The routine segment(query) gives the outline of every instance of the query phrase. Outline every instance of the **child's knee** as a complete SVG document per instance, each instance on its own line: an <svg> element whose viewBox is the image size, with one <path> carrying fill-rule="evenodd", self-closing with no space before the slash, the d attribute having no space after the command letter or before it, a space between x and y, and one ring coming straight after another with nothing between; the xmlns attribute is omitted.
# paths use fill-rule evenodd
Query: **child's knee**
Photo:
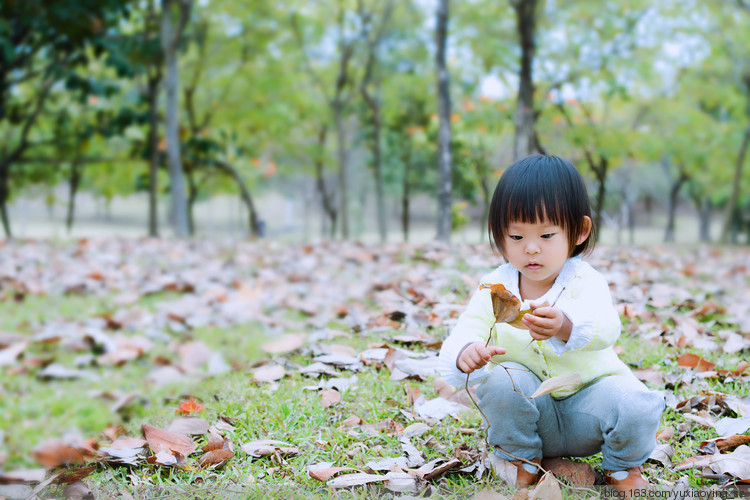
<svg viewBox="0 0 750 500"><path fill-rule="evenodd" d="M488 398L497 399L506 399L510 401L514 401L518 398L530 395L534 392L540 383L539 379L527 368L521 364L509 362L493 368L477 389L477 395L482 399Z"/></svg>

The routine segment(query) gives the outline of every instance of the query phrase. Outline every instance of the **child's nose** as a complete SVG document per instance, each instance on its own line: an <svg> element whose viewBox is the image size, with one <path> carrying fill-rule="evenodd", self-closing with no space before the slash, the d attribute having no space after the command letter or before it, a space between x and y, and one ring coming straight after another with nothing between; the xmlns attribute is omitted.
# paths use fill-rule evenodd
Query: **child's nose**
<svg viewBox="0 0 750 500"><path fill-rule="evenodd" d="M526 246L525 250L527 254L534 254L539 253L539 248L537 244L533 243L528 243Z"/></svg>

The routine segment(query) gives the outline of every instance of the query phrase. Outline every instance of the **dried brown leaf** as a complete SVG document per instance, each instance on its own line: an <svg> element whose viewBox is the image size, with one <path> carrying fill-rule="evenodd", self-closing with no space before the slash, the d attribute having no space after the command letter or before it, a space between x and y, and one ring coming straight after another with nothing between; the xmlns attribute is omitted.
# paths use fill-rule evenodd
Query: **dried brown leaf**
<svg viewBox="0 0 750 500"><path fill-rule="evenodd" d="M286 334L278 339L262 345L261 348L265 353L276 354L289 353L297 350L304 345L305 336L301 334Z"/></svg>
<svg viewBox="0 0 750 500"><path fill-rule="evenodd" d="M154 455L164 451L175 452L183 456L188 456L197 449L197 445L186 434L180 434L148 425L143 423L142 430L145 438Z"/></svg>
<svg viewBox="0 0 750 500"><path fill-rule="evenodd" d="M338 391L331 389L326 389L321 392L321 405L324 407L330 407L341 402L341 395Z"/></svg>
<svg viewBox="0 0 750 500"><path fill-rule="evenodd" d="M587 488L593 486L596 479L596 475L594 469L590 464L582 462L575 462L561 458L546 458L542 460L542 467L552 473L559 478L574 486Z"/></svg>

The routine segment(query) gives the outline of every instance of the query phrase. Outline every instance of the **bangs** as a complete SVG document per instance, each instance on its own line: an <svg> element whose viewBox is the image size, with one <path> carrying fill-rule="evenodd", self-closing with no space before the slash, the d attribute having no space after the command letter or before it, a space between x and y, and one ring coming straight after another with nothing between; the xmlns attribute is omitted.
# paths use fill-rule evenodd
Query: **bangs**
<svg viewBox="0 0 750 500"><path fill-rule="evenodd" d="M585 229L585 217L591 218L591 210L587 191L582 178L573 165L559 157L539 155L532 155L513 164L501 175L491 201L488 216L488 225L491 247L504 255L504 241L507 236L508 226L516 222L532 224L546 222L561 227L566 234L570 245L570 256L588 253L593 247L595 240L595 228L591 227L590 235L582 244L576 245L579 236Z"/></svg>

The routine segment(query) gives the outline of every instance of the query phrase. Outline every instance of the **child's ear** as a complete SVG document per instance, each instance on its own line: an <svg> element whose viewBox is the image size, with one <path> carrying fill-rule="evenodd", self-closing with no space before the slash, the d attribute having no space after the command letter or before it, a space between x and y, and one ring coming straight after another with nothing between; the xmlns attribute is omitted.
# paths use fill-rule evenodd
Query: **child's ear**
<svg viewBox="0 0 750 500"><path fill-rule="evenodd" d="M584 223L583 228L577 240L576 245L582 244L589 236L591 232L592 226L592 219L588 216L584 216Z"/></svg>

